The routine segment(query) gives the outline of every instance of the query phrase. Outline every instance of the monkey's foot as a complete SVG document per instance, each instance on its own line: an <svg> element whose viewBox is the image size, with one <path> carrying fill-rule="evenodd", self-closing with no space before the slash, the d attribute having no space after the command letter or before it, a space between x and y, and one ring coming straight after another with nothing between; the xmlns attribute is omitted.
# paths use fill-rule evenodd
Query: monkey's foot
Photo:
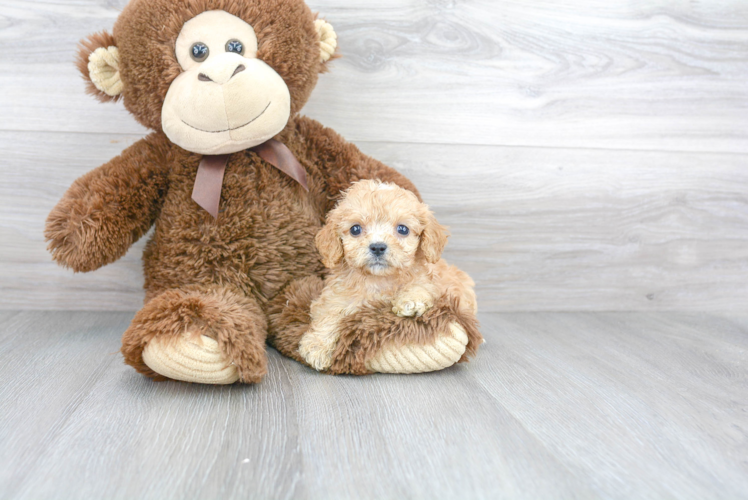
<svg viewBox="0 0 748 500"><path fill-rule="evenodd" d="M144 363L153 371L168 378L182 381L206 384L231 384L239 380L239 374L236 366L232 364L225 354L220 351L217 341L204 335L194 338L184 333L181 337L174 339L155 338L145 346L142 355Z"/></svg>
<svg viewBox="0 0 748 500"><path fill-rule="evenodd" d="M404 374L421 373L435 371L450 367L459 361L465 352L468 341L468 337L464 329L458 324L454 322L449 325L450 332L445 335L438 337L432 345L417 345L413 344L396 346L394 345L386 346L367 362L366 368L373 372L384 373L399 373Z"/></svg>

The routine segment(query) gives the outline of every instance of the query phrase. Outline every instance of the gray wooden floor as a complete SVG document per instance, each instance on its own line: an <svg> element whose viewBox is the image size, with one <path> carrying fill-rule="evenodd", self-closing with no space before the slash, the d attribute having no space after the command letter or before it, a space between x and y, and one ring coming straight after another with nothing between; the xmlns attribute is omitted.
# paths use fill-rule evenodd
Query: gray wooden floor
<svg viewBox="0 0 748 500"><path fill-rule="evenodd" d="M431 498L748 498L748 317L673 313L510 313L481 315L487 342L474 362L434 374L411 376L334 377L321 375L270 351L269 375L257 386L208 387L178 383L152 383L125 366L118 352L119 338L133 314L124 312L0 312L0 498L203 498Z"/></svg>

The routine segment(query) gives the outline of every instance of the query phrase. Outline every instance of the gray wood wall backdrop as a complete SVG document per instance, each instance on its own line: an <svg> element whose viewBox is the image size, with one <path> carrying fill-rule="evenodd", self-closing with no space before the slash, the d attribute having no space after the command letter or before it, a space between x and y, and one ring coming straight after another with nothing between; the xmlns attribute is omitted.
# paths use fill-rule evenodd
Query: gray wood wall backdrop
<svg viewBox="0 0 748 500"><path fill-rule="evenodd" d="M445 256L475 276L482 310L745 310L748 299L748 1L610 0L535 1L517 0L309 0L336 27L343 56L322 79L304 113L332 127L367 152L410 175L453 235ZM118 154L146 132L118 105L104 105L85 95L72 61L77 41L96 30L110 29L125 0L0 0L0 308L136 310L142 301L141 241L121 261L93 273L79 276L55 266L46 251L42 233L45 216L74 179Z"/></svg>

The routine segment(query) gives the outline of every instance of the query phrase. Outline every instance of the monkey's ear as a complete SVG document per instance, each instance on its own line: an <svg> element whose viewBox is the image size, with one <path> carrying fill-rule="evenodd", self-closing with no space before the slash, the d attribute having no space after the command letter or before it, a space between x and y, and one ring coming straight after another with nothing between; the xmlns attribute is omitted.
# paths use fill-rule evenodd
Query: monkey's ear
<svg viewBox="0 0 748 500"><path fill-rule="evenodd" d="M314 23L319 37L320 55L320 60L323 65L332 59L337 57L335 53L337 48L337 36L331 24L321 19L317 19Z"/></svg>
<svg viewBox="0 0 748 500"><path fill-rule="evenodd" d="M121 96L123 88L119 70L119 53L113 36L105 31L91 35L80 42L77 63L77 67L86 81L87 92L93 95L102 102L118 100Z"/></svg>
<svg viewBox="0 0 748 500"><path fill-rule="evenodd" d="M332 268L340 262L343 257L344 251L341 239L337 234L334 223L330 219L315 237L315 243L319 252L322 257L323 264L328 268Z"/></svg>

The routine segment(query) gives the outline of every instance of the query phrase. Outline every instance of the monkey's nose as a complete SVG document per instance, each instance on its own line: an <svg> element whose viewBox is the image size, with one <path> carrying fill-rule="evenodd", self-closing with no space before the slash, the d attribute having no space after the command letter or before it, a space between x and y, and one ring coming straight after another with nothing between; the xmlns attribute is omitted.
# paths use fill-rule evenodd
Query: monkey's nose
<svg viewBox="0 0 748 500"><path fill-rule="evenodd" d="M237 74L247 69L246 68L243 64L240 64L235 70L231 76L232 78Z"/></svg>
<svg viewBox="0 0 748 500"><path fill-rule="evenodd" d="M385 243L381 242L376 242L378 243L372 243L369 247L370 251L374 256L379 257L383 255L386 251L388 247Z"/></svg>
<svg viewBox="0 0 748 500"><path fill-rule="evenodd" d="M228 72L223 68L212 68L209 75L207 71L199 73L197 77L199 81L209 82L213 82L218 83L222 85L239 73L247 69L243 64L238 64L240 65L236 66L231 75L226 78Z"/></svg>

